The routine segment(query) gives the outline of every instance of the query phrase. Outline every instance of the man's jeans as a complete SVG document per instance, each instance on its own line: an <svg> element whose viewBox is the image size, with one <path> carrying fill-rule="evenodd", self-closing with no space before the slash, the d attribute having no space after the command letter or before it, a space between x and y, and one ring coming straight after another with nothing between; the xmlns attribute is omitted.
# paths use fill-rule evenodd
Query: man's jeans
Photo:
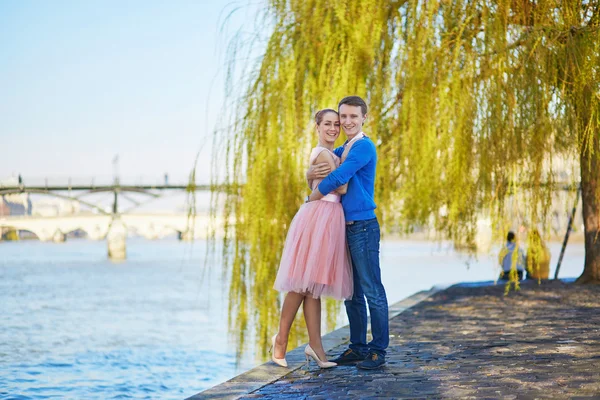
<svg viewBox="0 0 600 400"><path fill-rule="evenodd" d="M385 356L389 341L388 305L385 290L382 284L379 261L380 229L378 221L374 218L370 220L356 221L352 224L346 226L346 235L352 261L354 285L354 293L352 299L345 301L345 304L350 326L350 348L359 353L365 355L370 351L377 353L381 356ZM365 296L368 303L371 320L371 330L373 339L368 345L366 341L367 329L367 313Z"/></svg>

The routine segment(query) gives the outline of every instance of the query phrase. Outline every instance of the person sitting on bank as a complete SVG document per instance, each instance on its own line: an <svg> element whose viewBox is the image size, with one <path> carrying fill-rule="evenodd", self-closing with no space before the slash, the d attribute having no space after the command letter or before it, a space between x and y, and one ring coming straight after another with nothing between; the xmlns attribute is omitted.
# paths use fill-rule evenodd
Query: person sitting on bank
<svg viewBox="0 0 600 400"><path fill-rule="evenodd" d="M550 251L543 240L538 230L534 228L528 235L528 246L526 259L527 279L533 279L540 280L549 278L549 268L551 256Z"/></svg>
<svg viewBox="0 0 600 400"><path fill-rule="evenodd" d="M519 280L522 280L525 267L525 255L522 249L518 246L514 232L509 231L507 235L507 242L500 252L498 260L502 270L499 280L509 280L510 274L514 264L516 271Z"/></svg>

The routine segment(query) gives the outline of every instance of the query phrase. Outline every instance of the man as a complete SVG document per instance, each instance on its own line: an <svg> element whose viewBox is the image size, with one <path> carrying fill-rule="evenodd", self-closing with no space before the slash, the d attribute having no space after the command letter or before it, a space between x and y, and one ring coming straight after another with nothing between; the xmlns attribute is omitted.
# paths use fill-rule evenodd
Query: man
<svg viewBox="0 0 600 400"><path fill-rule="evenodd" d="M515 264L518 280L523 280L523 273L525 265L525 256L523 250L519 247L517 245L514 232L509 231L507 235L507 242L500 252L498 260L502 270L499 280L509 280L510 270L511 272L513 266Z"/></svg>
<svg viewBox="0 0 600 400"><path fill-rule="evenodd" d="M386 350L389 344L388 304L384 287L382 283L379 262L380 228L375 215L374 186L377 159L376 148L371 139L364 135L362 128L367 116L367 106L363 99L357 96L348 96L341 100L338 106L340 124L348 138L345 144L335 150L335 154L342 158L342 165L328 175L328 168L321 165L311 167L306 175L308 179L325 178L306 200L315 201L342 185L348 183L347 193L341 198L346 220L346 237L351 256L353 268L354 292L352 299L344 301L350 324L350 347L333 362L340 364L359 362L356 366L363 369L376 369L382 367L385 363ZM367 344L367 309L365 297L369 307L373 340Z"/></svg>

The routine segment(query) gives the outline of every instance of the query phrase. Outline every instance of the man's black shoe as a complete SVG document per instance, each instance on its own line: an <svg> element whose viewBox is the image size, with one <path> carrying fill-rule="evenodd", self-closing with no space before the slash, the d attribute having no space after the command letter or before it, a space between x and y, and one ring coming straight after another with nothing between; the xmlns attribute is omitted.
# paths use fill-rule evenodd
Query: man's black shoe
<svg viewBox="0 0 600 400"><path fill-rule="evenodd" d="M330 361L334 362L339 365L353 363L365 360L366 357L362 355L351 349L348 349L343 353L336 359Z"/></svg>
<svg viewBox="0 0 600 400"><path fill-rule="evenodd" d="M385 357L371 351L365 360L357 364L357 368L368 370L372 370L381 368L386 362Z"/></svg>

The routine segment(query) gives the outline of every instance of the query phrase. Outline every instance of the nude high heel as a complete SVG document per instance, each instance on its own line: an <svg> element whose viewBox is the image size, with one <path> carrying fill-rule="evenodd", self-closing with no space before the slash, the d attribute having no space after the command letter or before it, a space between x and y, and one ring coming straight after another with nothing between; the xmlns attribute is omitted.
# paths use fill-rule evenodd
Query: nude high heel
<svg viewBox="0 0 600 400"><path fill-rule="evenodd" d="M272 361L279 365L283 367L288 367L287 361L286 361L285 357L280 359L275 357L274 354L274 350L276 342L276 337L277 339L278 334L275 334L272 338L272 344L269 350L270 354L271 352L271 357Z"/></svg>
<svg viewBox="0 0 600 400"><path fill-rule="evenodd" d="M311 345L307 345L304 351L306 358L306 365L308 369L310 358L313 358L320 368L324 369L327 368L331 368L337 366L337 364L333 362L327 361L322 361L319 359L317 355L314 351L310 346Z"/></svg>

